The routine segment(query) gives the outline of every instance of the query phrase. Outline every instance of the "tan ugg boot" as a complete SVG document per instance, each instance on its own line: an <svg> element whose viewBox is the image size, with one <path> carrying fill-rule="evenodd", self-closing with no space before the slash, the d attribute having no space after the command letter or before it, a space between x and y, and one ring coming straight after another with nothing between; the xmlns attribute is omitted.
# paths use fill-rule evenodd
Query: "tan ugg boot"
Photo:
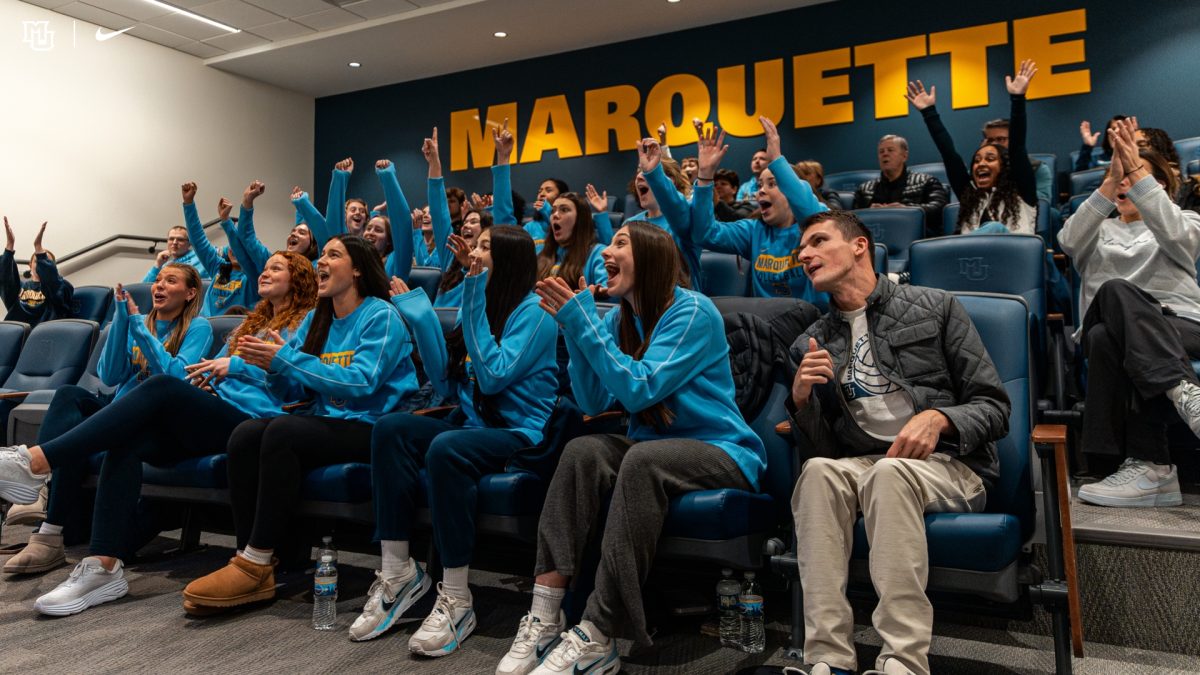
<svg viewBox="0 0 1200 675"><path fill-rule="evenodd" d="M277 561L273 559L270 565L260 565L236 554L225 567L191 582L182 593L185 601L194 605L213 607L230 607L274 598L275 593L274 568Z"/></svg>
<svg viewBox="0 0 1200 675"><path fill-rule="evenodd" d="M48 486L42 486L38 498L34 503L26 505L14 505L10 507L5 521L6 525L35 525L45 520L47 516Z"/></svg>
<svg viewBox="0 0 1200 675"><path fill-rule="evenodd" d="M25 548L8 559L1 570L8 574L28 574L45 572L56 568L66 563L66 557L62 534L46 534L32 533Z"/></svg>

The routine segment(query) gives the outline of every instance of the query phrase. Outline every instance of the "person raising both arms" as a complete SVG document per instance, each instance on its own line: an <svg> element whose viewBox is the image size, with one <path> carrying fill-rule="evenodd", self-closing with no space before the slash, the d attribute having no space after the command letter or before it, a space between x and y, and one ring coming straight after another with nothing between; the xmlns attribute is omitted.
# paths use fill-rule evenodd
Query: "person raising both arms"
<svg viewBox="0 0 1200 675"><path fill-rule="evenodd" d="M236 229L236 237L246 255L238 255L246 270L257 272L263 270L272 253L257 236L255 229L254 212L254 201L265 192L266 186L261 181L255 180L250 183L244 192L242 201L239 208L239 217ZM284 250L298 253L313 261L318 257L318 250L311 231L303 219L301 213L297 210L295 223L286 240ZM294 201L308 197L301 188L295 186L290 197Z"/></svg>
<svg viewBox="0 0 1200 675"><path fill-rule="evenodd" d="M53 254L42 246L47 223L43 222L34 240L34 252L29 264L28 280L21 281L15 258L15 235L5 216L6 246L0 260L0 296L7 310L4 320L22 322L34 326L41 322L73 316L73 286L60 275Z"/></svg>
<svg viewBox="0 0 1200 675"><path fill-rule="evenodd" d="M327 202L326 214L322 215L315 207L303 191L298 195L293 191L292 203L310 229L318 250L323 250L325 243L333 236L343 233L348 233L361 236L370 215L365 201L357 197L346 199L346 193L350 177L354 168L353 158L346 158L336 163L332 175Z"/></svg>
<svg viewBox="0 0 1200 675"><path fill-rule="evenodd" d="M258 301L256 288L251 288L233 247L241 245L230 221L232 203L222 196L218 203L218 217L222 227L226 232L230 245L223 251L216 248L207 237L194 202L198 187L194 181L181 185L185 226L194 251L204 268L213 271L215 275L202 301L201 315L206 317L221 315L229 307L235 306L249 307Z"/></svg>

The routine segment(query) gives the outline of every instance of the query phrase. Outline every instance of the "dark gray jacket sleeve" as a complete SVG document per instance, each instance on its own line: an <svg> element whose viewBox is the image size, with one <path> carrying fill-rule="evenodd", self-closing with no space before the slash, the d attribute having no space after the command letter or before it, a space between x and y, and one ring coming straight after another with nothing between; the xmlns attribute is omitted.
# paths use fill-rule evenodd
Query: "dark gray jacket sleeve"
<svg viewBox="0 0 1200 675"><path fill-rule="evenodd" d="M786 406L791 414L792 434L797 446L802 449L807 448L813 456L833 458L840 456L839 447L831 426L823 413L823 402L818 390L828 389L830 385L818 386L813 387L809 403L802 409L796 410L790 396ZM789 373L794 381L800 363L807 349L810 332L805 332L793 343L789 353Z"/></svg>
<svg viewBox="0 0 1200 675"><path fill-rule="evenodd" d="M997 371L963 305L950 294L945 294L943 313L945 317L943 341L944 354L957 395L958 405L935 408L947 416L958 432L957 455L965 455L983 447L987 442L999 440L1007 434L1011 403ZM943 443L939 450L948 444Z"/></svg>

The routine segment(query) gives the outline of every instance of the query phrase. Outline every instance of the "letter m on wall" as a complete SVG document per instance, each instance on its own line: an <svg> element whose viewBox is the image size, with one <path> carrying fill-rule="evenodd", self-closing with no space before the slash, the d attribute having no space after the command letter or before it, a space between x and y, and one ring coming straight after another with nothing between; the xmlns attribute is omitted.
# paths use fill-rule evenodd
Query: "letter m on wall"
<svg viewBox="0 0 1200 675"><path fill-rule="evenodd" d="M514 164L517 160L517 104L513 102L488 107L486 116L481 120L478 108L451 112L450 137L450 171L458 171L473 168L489 167L493 164L494 148L491 136L493 129L499 128L506 118L514 137L514 148L511 159Z"/></svg>

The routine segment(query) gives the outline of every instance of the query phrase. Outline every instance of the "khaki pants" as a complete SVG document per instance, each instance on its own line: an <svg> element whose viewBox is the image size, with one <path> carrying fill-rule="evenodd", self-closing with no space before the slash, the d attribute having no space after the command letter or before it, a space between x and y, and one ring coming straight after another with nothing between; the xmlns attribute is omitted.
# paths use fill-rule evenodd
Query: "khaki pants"
<svg viewBox="0 0 1200 675"><path fill-rule="evenodd" d="M928 556L923 514L927 512L975 512L983 510L986 497L981 479L962 463L946 455L935 453L926 460L896 459L875 455L843 459L811 458L805 464L793 495L792 509L796 525L799 571L804 598L805 661L857 671L856 654L853 644L853 612L845 595L857 513L863 512L870 551L870 575L880 600L871 619L884 644L875 668L891 673L929 674L928 653L932 629L933 609L925 593L928 574Z"/></svg>

